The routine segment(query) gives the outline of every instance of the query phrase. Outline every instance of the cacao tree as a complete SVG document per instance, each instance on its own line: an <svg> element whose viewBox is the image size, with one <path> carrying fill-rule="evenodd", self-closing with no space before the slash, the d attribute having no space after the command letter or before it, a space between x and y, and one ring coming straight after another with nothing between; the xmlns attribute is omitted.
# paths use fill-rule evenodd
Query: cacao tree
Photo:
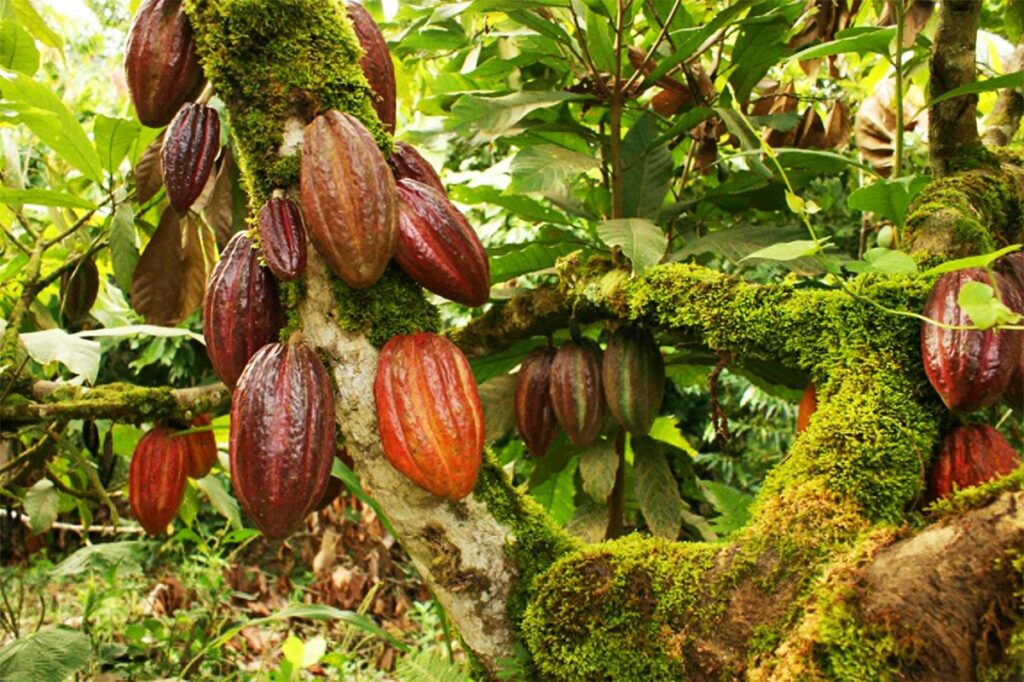
<svg viewBox="0 0 1024 682"><path fill-rule="evenodd" d="M4 537L47 530L32 499L70 500L81 521L119 523L126 512L154 536L171 524L190 475L211 477L210 418L231 430L226 472L250 523L274 539L292 533L332 494L331 470L375 505L456 628L480 679L1018 679L1024 654L1024 470L1019 465L1024 325L1019 253L1024 237L1022 4L959 0L931 3L633 0L343 2L339 0L145 0L136 4L123 51L128 104L111 116L64 104L68 79L38 57L62 44L30 2L3 3L0 77L7 154L0 197L3 219L0 468ZM799 423L761 467L752 460L768 439L743 431L755 417L750 395ZM117 479L97 442L97 426L140 425Z"/></svg>

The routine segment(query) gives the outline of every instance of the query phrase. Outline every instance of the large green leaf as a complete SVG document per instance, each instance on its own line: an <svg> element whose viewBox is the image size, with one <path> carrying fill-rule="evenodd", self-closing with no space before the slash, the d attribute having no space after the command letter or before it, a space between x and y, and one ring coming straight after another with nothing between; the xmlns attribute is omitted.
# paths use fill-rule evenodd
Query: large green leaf
<svg viewBox="0 0 1024 682"><path fill-rule="evenodd" d="M894 179L880 179L869 185L860 188L850 194L846 204L851 208L863 211L870 211L902 227L907 209L913 200L931 180L925 176L912 175Z"/></svg>
<svg viewBox="0 0 1024 682"><path fill-rule="evenodd" d="M77 550L51 570L51 575L57 577L70 577L77 576L86 571L106 572L115 567L124 567L134 571L139 569L140 562L150 544L142 541L123 541L85 546Z"/></svg>
<svg viewBox="0 0 1024 682"><path fill-rule="evenodd" d="M649 437L631 439L631 444L634 454L634 492L645 520L654 535L676 540L680 532L685 504L681 497L678 484L673 475L662 448Z"/></svg>
<svg viewBox="0 0 1024 682"><path fill-rule="evenodd" d="M581 452L579 467L584 491L596 501L601 502L607 500L613 489L617 471L619 466L619 457L615 450L614 443L608 440L601 440L588 447Z"/></svg>
<svg viewBox="0 0 1024 682"><path fill-rule="evenodd" d="M0 678L8 682L62 682L82 669L88 663L91 653L90 637L80 631L62 627L50 627L13 641L0 649Z"/></svg>
<svg viewBox="0 0 1024 682"><path fill-rule="evenodd" d="M896 27L863 27L840 33L836 40L810 47L795 54L791 59L798 60L810 60L832 55L851 53L863 54L868 53L888 54L890 45L895 39Z"/></svg>
<svg viewBox="0 0 1024 682"><path fill-rule="evenodd" d="M671 152L666 143L658 143L659 133L656 116L647 112L630 129L622 142L623 185L623 216L656 219L669 189L669 185L673 172L673 161Z"/></svg>
<svg viewBox="0 0 1024 682"><path fill-rule="evenodd" d="M63 41L59 34L52 30L35 8L30 0L10 0L12 6L16 12L20 23L23 28L43 44L59 50L63 50Z"/></svg>
<svg viewBox="0 0 1024 682"><path fill-rule="evenodd" d="M241 530L243 526L238 502L229 494L219 479L212 475L194 481L196 486L209 500L214 509L228 520L231 527L236 530Z"/></svg>
<svg viewBox="0 0 1024 682"><path fill-rule="evenodd" d="M52 190L38 188L22 189L14 189L0 186L0 203L11 205L27 204L41 206L76 208L88 210L95 208L95 204L87 200L74 195Z"/></svg>
<svg viewBox="0 0 1024 682"><path fill-rule="evenodd" d="M599 160L593 156L577 152L558 145L550 144L542 144L525 148L518 153L513 160L511 166L513 181L510 189L515 192L528 193L546 193L575 177L599 166Z"/></svg>
<svg viewBox="0 0 1024 682"><path fill-rule="evenodd" d="M463 185L450 187L449 194L454 201L466 204L479 204L484 203L498 206L527 221L561 224L570 223L565 215L533 198L526 196L503 192L493 187L471 187Z"/></svg>
<svg viewBox="0 0 1024 682"><path fill-rule="evenodd" d="M8 20L0 23L0 68L31 75L35 73L39 66L39 54L32 37L16 22Z"/></svg>
<svg viewBox="0 0 1024 682"><path fill-rule="evenodd" d="M665 253L668 243L667 237L661 228L648 220L636 218L603 221L597 225L598 236L609 246L621 248L622 252L631 260L637 273L641 273L646 269L660 262Z"/></svg>
<svg viewBox="0 0 1024 682"><path fill-rule="evenodd" d="M503 254L490 257L492 284L500 283L519 276L551 268L555 265L557 259L578 250L580 246L577 242L549 241L545 240L521 245L516 249L503 249Z"/></svg>
<svg viewBox="0 0 1024 682"><path fill-rule="evenodd" d="M95 146L102 164L105 169L111 173L115 173L136 142L142 130L142 126L138 122L128 119L97 115L93 122L93 127Z"/></svg>
<svg viewBox="0 0 1024 682"><path fill-rule="evenodd" d="M447 659L437 652L427 649L422 649L405 656L398 661L395 671L396 678L406 682L470 682L471 679L465 667Z"/></svg>
<svg viewBox="0 0 1024 682"><path fill-rule="evenodd" d="M131 203L121 203L112 217L109 241L110 250L115 279L118 286L123 292L130 292L133 275L140 256L138 245L138 237Z"/></svg>
<svg viewBox="0 0 1024 682"><path fill-rule="evenodd" d="M951 90L931 100L928 107L964 95L995 91L1009 88L1016 89L1024 88L1024 70L974 82Z"/></svg>
<svg viewBox="0 0 1024 682"><path fill-rule="evenodd" d="M569 93L546 91L522 91L501 96L485 97L474 95L464 95L453 106L446 125L451 130L465 134L474 134L477 141L486 142L517 131L516 127L526 116L535 111L560 105L565 102L586 99L586 97Z"/></svg>

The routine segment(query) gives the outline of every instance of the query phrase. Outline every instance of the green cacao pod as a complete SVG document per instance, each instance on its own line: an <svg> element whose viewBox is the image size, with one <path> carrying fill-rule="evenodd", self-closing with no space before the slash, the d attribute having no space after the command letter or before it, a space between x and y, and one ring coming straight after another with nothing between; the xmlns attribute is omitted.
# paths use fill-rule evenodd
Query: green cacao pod
<svg viewBox="0 0 1024 682"><path fill-rule="evenodd" d="M217 447L215 437L211 429L192 432L178 437L186 441L187 449L188 476L194 479L202 478L208 474L217 460ZM190 421L189 429L204 429L210 427L211 423L210 416L201 415Z"/></svg>
<svg viewBox="0 0 1024 682"><path fill-rule="evenodd" d="M359 3L352 0L347 0L346 5L349 17L364 53L360 61L361 68L374 94L374 107L382 123L391 134L395 132L397 98L396 93L396 82L394 68L384 36L368 11Z"/></svg>
<svg viewBox="0 0 1024 682"><path fill-rule="evenodd" d="M204 80L196 51L193 33L183 9L181 0L146 0L139 9L130 27L125 60L126 79L139 120L146 126L158 128L168 124L182 105L197 96L202 88Z"/></svg>
<svg viewBox="0 0 1024 682"><path fill-rule="evenodd" d="M99 276L97 267L94 260L90 257L83 260L74 268L62 274L60 280L60 296L61 308L64 315L71 323L77 324L87 318L90 311L97 298L99 285Z"/></svg>
<svg viewBox="0 0 1024 682"><path fill-rule="evenodd" d="M800 402L798 408L796 432L801 433L809 426L812 415L817 411L817 399L816 388L813 382L808 385L803 394Z"/></svg>
<svg viewBox="0 0 1024 682"><path fill-rule="evenodd" d="M514 409L518 431L525 444L529 454L535 457L540 457L545 455L558 431L558 423L551 400L550 391L551 366L556 350L549 347L543 347L534 350L524 359L517 377L514 404Z"/></svg>
<svg viewBox="0 0 1024 682"><path fill-rule="evenodd" d="M431 186L443 195L446 195L446 191L440 178L433 166L411 145L401 141L396 141L390 160L397 180L410 179Z"/></svg>
<svg viewBox="0 0 1024 682"><path fill-rule="evenodd" d="M945 329L924 321L921 330L921 350L926 373L932 385L948 408L961 413L969 413L997 402L1005 391L1020 360L1022 336L1018 331ZM985 269L973 268L947 273L937 281L925 305L924 315L939 322L956 326L971 325L970 318L957 302L961 287L969 282L980 282L994 287L1011 309L1020 309L1020 302L1014 289L1002 275L995 274L993 280Z"/></svg>
<svg viewBox="0 0 1024 682"><path fill-rule="evenodd" d="M621 426L635 436L642 436L648 433L659 413L664 396L665 384L665 367L661 352L651 332L642 327L622 326L612 334L607 343L602 362L602 384L609 411Z"/></svg>
<svg viewBox="0 0 1024 682"><path fill-rule="evenodd" d="M372 136L358 120L346 113L331 111L317 117L304 131L300 176L302 213L311 240L334 273L356 290L372 286L380 278L396 249L398 238L398 205L393 175Z"/></svg>
<svg viewBox="0 0 1024 682"><path fill-rule="evenodd" d="M430 333L423 332L393 337L382 349L374 389L382 446L388 461L415 484L437 496L459 501L473 490L481 464L484 441L484 420L476 383L468 362L460 350L446 338Z"/></svg>
<svg viewBox="0 0 1024 682"><path fill-rule="evenodd" d="M260 266L252 240L242 231L232 237L212 273L204 296L203 328L207 352L216 373L229 388L234 388L248 361L260 348L277 340L285 318L277 296L276 285L269 271Z"/></svg>
<svg viewBox="0 0 1024 682"><path fill-rule="evenodd" d="M604 399L602 387L602 360L600 347L588 338L578 343L571 340L559 348L552 361L550 383L550 394L554 411L559 423L574 444L584 446L591 444L600 433L604 417Z"/></svg>
<svg viewBox="0 0 1024 682"><path fill-rule="evenodd" d="M201 104L190 103L183 106L166 132L161 151L162 172L169 202L173 210L183 216L201 194L208 181L220 149L220 121L216 110Z"/></svg>
<svg viewBox="0 0 1024 682"><path fill-rule="evenodd" d="M332 387L326 370L314 351L302 342L294 339L286 344L276 343L265 346L253 356L238 383L231 403L230 462L232 486L244 511L268 538L286 537L319 503L327 486L335 450L335 417Z"/></svg>
<svg viewBox="0 0 1024 682"><path fill-rule="evenodd" d="M292 280L302 275L306 265L306 238L301 215L297 206L287 198L275 197L267 201L258 213L258 226L265 259L270 270L279 280Z"/></svg>
<svg viewBox="0 0 1024 682"><path fill-rule="evenodd" d="M181 503L187 479L187 446L184 438L176 438L173 430L163 427L156 427L147 432L137 444L132 459L129 472L129 500L133 515L150 535L157 535L164 532L176 514Z"/></svg>
<svg viewBox="0 0 1024 682"><path fill-rule="evenodd" d="M992 427L984 424L957 426L943 440L930 474L930 495L934 500L948 495L955 490L975 486L1012 472L1021 464L1020 456L1000 433Z"/></svg>
<svg viewBox="0 0 1024 682"><path fill-rule="evenodd" d="M430 186L404 178L397 183L399 202L399 238L395 259L405 272L427 289L450 300L473 307L482 305L488 301L490 290L490 270L486 253L477 236L462 213L441 193Z"/></svg>

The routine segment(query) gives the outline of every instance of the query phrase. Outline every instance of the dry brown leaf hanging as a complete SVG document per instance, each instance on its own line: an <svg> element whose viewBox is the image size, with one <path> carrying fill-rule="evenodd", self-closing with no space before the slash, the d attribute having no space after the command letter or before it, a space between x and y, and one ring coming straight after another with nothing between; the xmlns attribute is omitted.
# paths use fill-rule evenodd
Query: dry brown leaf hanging
<svg viewBox="0 0 1024 682"><path fill-rule="evenodd" d="M222 246L226 244L234 232L234 189L232 180L233 170L233 157L229 146L224 146L220 157L213 187L207 202L202 209L202 214L208 225L213 229L218 245Z"/></svg>
<svg viewBox="0 0 1024 682"><path fill-rule="evenodd" d="M848 147L852 128L852 123L849 108L840 99L833 103L824 123L825 129L824 148L844 150Z"/></svg>
<svg viewBox="0 0 1024 682"><path fill-rule="evenodd" d="M819 115L815 110L812 104L805 111L797 128L797 132L795 146L802 149L821 149L825 148L825 127Z"/></svg>
<svg viewBox="0 0 1024 682"><path fill-rule="evenodd" d="M894 145L894 135L896 128L896 116L892 105L894 97L894 83L892 79L885 79L878 83L873 93L860 104L855 117L854 130L857 147L869 164L884 177L888 177L893 165ZM903 104L904 112L904 131L914 131L918 126L927 129L927 112L923 112L916 119L912 119L915 108L905 97Z"/></svg>

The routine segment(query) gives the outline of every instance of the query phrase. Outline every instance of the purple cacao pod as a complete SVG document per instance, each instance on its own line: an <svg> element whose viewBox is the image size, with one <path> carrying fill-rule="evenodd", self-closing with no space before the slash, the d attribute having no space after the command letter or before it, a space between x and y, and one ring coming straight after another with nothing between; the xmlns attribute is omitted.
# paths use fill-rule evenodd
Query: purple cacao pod
<svg viewBox="0 0 1024 682"><path fill-rule="evenodd" d="M399 202L399 238L395 259L405 272L427 289L448 299L472 307L482 305L488 301L490 290L490 272L486 252L472 228L461 212L442 194L427 185L405 178L397 183Z"/></svg>
<svg viewBox="0 0 1024 682"><path fill-rule="evenodd" d="M231 484L242 507L258 529L271 538L285 537L315 508L322 498L327 487L335 451L335 418L332 386L326 370L314 351L302 342L294 339L288 343L276 343L265 346L252 358L240 379L232 400L230 446Z"/></svg>
<svg viewBox="0 0 1024 682"><path fill-rule="evenodd" d="M524 359L517 377L514 408L518 432L522 438L530 455L540 457L545 455L558 431L558 422L554 412L550 394L551 365L556 351L549 347L543 347L534 350Z"/></svg>
<svg viewBox="0 0 1024 682"><path fill-rule="evenodd" d="M269 271L260 266L252 240L242 231L232 237L222 254L210 277L204 299L203 328L209 357L215 371L228 387L234 388L250 358L264 346L275 341L284 323L284 314L277 297L276 285Z"/></svg>
<svg viewBox="0 0 1024 682"><path fill-rule="evenodd" d="M220 127L219 116L214 109L201 104L189 103L182 108L168 129L161 150L163 176L169 202L173 210L180 215L184 215L203 191L214 167L220 148Z"/></svg>
<svg viewBox="0 0 1024 682"><path fill-rule="evenodd" d="M411 145L401 141L396 141L390 162L395 171L396 180L410 179L430 186L446 196L446 191L440 178L433 166Z"/></svg>
<svg viewBox="0 0 1024 682"><path fill-rule="evenodd" d="M628 326L622 326L611 335L605 349L602 366L602 384L609 411L621 426L635 436L643 436L648 433L660 411L665 389L665 368L661 352L651 332L644 328Z"/></svg>
<svg viewBox="0 0 1024 682"><path fill-rule="evenodd" d="M550 394L554 411L559 423L574 444L584 446L591 444L600 433L604 417L604 401L601 376L602 357L600 347L588 338L578 342L570 341L559 348L552 361L550 383Z"/></svg>
<svg viewBox="0 0 1024 682"><path fill-rule="evenodd" d="M352 0L347 0L346 5L349 17L364 53L360 63L361 68L375 96L373 104L378 116L388 132L394 133L396 120L396 106L397 102L395 73L389 50L380 29L367 10L359 3Z"/></svg>
<svg viewBox="0 0 1024 682"><path fill-rule="evenodd" d="M284 280L295 279L303 274L306 264L306 244L305 231L298 207L291 200L281 197L274 197L267 201L261 209L258 216L258 226L265 259L270 270L278 278Z"/></svg>

